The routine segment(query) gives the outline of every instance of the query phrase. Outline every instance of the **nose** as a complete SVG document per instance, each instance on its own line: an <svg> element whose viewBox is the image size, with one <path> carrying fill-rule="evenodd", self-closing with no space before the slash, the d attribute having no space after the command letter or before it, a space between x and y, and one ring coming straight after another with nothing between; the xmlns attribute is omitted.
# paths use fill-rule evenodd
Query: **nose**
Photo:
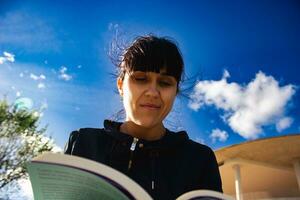
<svg viewBox="0 0 300 200"><path fill-rule="evenodd" d="M156 83L149 84L149 87L147 89L145 95L146 93L146 96L157 98L160 94L160 92Z"/></svg>

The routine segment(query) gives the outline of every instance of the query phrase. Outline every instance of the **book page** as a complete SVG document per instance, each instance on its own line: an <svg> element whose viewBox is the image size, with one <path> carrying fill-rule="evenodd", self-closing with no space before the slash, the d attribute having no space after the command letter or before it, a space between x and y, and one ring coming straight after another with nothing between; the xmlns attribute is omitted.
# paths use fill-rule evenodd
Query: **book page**
<svg viewBox="0 0 300 200"><path fill-rule="evenodd" d="M57 165L64 166L68 168L72 168L81 170L87 172L91 174L96 174L100 178L107 180L107 184L112 184L112 187L116 187L116 189L121 191L127 196L131 199L148 200L152 200L151 196L139 185L127 176L120 172L108 166L98 162L84 158L72 155L69 155L53 153L48 152L36 157L32 160L31 164L36 163L41 163Z"/></svg>
<svg viewBox="0 0 300 200"><path fill-rule="evenodd" d="M67 167L62 165L56 165L45 163L28 163L28 169L30 176L31 183L33 187L34 197L35 200L84 200L88 199L91 200L96 200L100 199L107 200L117 199L124 200L131 199L126 196L119 190L104 179L94 174L81 170L74 168Z"/></svg>

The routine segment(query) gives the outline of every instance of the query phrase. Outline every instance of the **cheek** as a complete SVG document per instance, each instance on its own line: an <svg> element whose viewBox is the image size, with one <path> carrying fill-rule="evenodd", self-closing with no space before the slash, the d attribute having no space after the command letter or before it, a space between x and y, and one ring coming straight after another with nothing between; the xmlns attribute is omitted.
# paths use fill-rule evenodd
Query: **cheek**
<svg viewBox="0 0 300 200"><path fill-rule="evenodd" d="M174 93L172 93L164 97L165 99L165 103L168 109L170 110L172 108L176 95L175 91Z"/></svg>
<svg viewBox="0 0 300 200"><path fill-rule="evenodd" d="M123 104L126 110L127 109L131 109L132 105L132 100L133 102L132 97L130 94L126 93L127 94L123 96Z"/></svg>
<svg viewBox="0 0 300 200"><path fill-rule="evenodd" d="M124 94L123 99L125 108L127 108L131 110L135 109L137 103L138 95L137 91L133 88L127 87L125 91L124 90Z"/></svg>

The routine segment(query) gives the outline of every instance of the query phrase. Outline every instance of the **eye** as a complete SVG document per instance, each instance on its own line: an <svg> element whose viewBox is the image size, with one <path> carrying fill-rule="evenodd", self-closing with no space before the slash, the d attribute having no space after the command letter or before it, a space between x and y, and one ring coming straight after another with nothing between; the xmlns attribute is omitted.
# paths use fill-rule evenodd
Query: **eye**
<svg viewBox="0 0 300 200"><path fill-rule="evenodd" d="M145 82L147 79L147 77L145 76L134 76L133 79L138 82Z"/></svg>
<svg viewBox="0 0 300 200"><path fill-rule="evenodd" d="M166 75L161 75L158 80L158 84L162 87L171 87L175 85L176 85L177 82L176 81L174 77Z"/></svg>
<svg viewBox="0 0 300 200"><path fill-rule="evenodd" d="M159 85L163 87L167 87L172 86L172 83L168 81L162 80L163 81L159 81Z"/></svg>
<svg viewBox="0 0 300 200"><path fill-rule="evenodd" d="M146 81L147 80L146 77L135 77L134 79L137 81Z"/></svg>
<svg viewBox="0 0 300 200"><path fill-rule="evenodd" d="M146 82L147 80L147 76L143 74L133 74L132 77L133 80L137 82Z"/></svg>

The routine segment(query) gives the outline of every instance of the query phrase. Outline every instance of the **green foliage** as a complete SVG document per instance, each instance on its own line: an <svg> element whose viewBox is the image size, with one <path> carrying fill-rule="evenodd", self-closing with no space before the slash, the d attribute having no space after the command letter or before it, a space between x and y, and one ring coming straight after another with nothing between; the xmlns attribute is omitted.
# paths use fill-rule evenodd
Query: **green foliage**
<svg viewBox="0 0 300 200"><path fill-rule="evenodd" d="M0 188L2 188L9 183L13 181L27 176L25 165L29 161L33 158L45 151L51 151L54 145L51 139L44 136L47 127L39 128L39 116L36 111L20 110L16 109L13 105L9 105L6 99L0 101Z"/></svg>

